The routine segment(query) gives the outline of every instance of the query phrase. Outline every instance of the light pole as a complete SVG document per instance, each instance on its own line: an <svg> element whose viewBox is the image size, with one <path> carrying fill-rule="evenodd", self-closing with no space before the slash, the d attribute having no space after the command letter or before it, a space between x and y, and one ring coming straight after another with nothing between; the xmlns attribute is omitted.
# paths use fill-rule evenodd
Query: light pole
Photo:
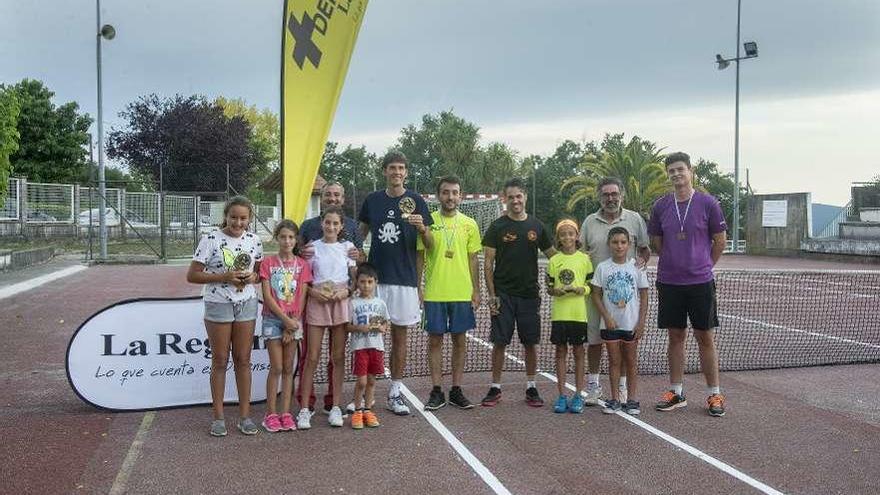
<svg viewBox="0 0 880 495"><path fill-rule="evenodd" d="M740 222L740 213L739 196L740 191L739 168L739 111L740 89L740 61L758 57L758 52L757 43L753 41L749 41L741 44L745 51L745 56L741 56L740 47L741 0L737 0L737 28L736 57L732 58L724 58L720 54L716 54L716 62L718 70L725 70L730 64L730 62L736 62L735 133L735 156L734 179L735 184L734 195L733 230L733 252L738 253Z"/></svg>
<svg viewBox="0 0 880 495"><path fill-rule="evenodd" d="M111 25L102 25L101 18L100 0L96 0L96 60L97 82L97 121L98 143L98 176L99 198L99 220L100 256L102 260L107 258L107 234L106 209L106 189L104 155L102 78L102 39L112 40L115 36L115 28Z"/></svg>

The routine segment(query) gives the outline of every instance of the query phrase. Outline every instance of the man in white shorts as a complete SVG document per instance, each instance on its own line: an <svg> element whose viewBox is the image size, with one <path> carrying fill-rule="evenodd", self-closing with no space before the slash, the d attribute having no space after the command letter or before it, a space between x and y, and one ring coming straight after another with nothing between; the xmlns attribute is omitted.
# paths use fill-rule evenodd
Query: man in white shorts
<svg viewBox="0 0 880 495"><path fill-rule="evenodd" d="M407 347L407 328L418 324L421 320L416 264L417 260L416 240L419 235L425 247L430 250L434 242L429 227L433 221L425 201L419 194L404 187L404 182L407 176L407 158L399 151L391 151L383 158L382 165L387 188L369 194L364 201L359 214L361 237L365 239L368 234L372 235L368 260L377 270L379 277L378 296L385 301L391 320L391 374L392 382L389 390L387 408L399 415L408 415L410 411L401 394L401 381L406 363Z"/></svg>

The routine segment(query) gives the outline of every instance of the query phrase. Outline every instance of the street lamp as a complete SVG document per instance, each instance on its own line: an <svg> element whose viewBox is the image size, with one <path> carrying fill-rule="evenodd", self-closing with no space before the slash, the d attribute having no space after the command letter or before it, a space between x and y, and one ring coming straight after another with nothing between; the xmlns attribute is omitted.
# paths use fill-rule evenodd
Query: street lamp
<svg viewBox="0 0 880 495"><path fill-rule="evenodd" d="M736 57L732 58L725 58L720 54L716 54L715 61L718 70L723 70L727 68L731 62L736 62L736 88L735 111L735 157L734 180L735 184L734 195L733 230L733 252L738 253L740 222L740 214L739 195L740 191L739 168L739 118L740 72L740 61L758 57L758 50L756 41L749 41L742 44L745 51L745 56L741 56L740 48L741 0L737 0L737 39L736 44L737 50Z"/></svg>
<svg viewBox="0 0 880 495"><path fill-rule="evenodd" d="M112 40L116 34L115 28L110 24L102 25L101 18L100 0L96 0L96 61L97 83L97 121L98 143L98 171L99 205L100 259L107 259L107 234L106 209L106 189L104 155L102 79L102 39Z"/></svg>

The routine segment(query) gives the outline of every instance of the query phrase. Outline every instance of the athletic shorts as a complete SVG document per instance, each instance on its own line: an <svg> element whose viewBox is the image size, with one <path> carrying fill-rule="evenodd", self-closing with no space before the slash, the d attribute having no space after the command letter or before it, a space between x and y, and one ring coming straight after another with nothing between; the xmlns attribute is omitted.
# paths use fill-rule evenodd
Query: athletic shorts
<svg viewBox="0 0 880 495"><path fill-rule="evenodd" d="M204 301L204 319L216 323L225 323L257 320L258 303L256 298L252 298L247 300L239 302L218 302Z"/></svg>
<svg viewBox="0 0 880 495"><path fill-rule="evenodd" d="M385 303L390 316L391 323L398 326L410 326L417 325L421 320L421 312L417 288L408 286L384 284L378 284L377 289L377 294Z"/></svg>
<svg viewBox="0 0 880 495"><path fill-rule="evenodd" d="M500 311L498 315L492 315L491 322L490 341L495 344L506 345L510 344L515 328L519 336L520 342L524 345L535 345L539 343L540 337L540 318L539 314L540 304L540 298L523 298L515 296L510 296L500 292L496 294L500 301Z"/></svg>
<svg viewBox="0 0 880 495"><path fill-rule="evenodd" d="M267 340L274 340L282 338L284 328L282 320L278 319L274 314L272 315L262 314L262 325L261 333L263 338ZM293 335L295 340L296 339L302 338L301 326L299 331L295 331ZM299 317L293 316L293 318L299 321Z"/></svg>
<svg viewBox="0 0 880 495"><path fill-rule="evenodd" d="M586 322L570 321L551 321L551 333L550 340L553 345L583 345L587 339L588 328Z"/></svg>
<svg viewBox="0 0 880 495"><path fill-rule="evenodd" d="M462 333L475 328L476 324L475 316L471 302L434 302L426 301L424 304L425 316L425 329L429 334L440 335L447 333L457 334Z"/></svg>
<svg viewBox="0 0 880 495"><path fill-rule="evenodd" d="M602 340L600 329L601 315L593 303L591 297L587 297L586 299L588 319L587 341L588 345L602 345Z"/></svg>
<svg viewBox="0 0 880 495"><path fill-rule="evenodd" d="M631 330L611 329L601 329L601 336L602 340L607 341L620 341L631 342L635 337L635 332Z"/></svg>
<svg viewBox="0 0 880 495"><path fill-rule="evenodd" d="M353 376L377 375L381 377L384 373L384 351L372 348L354 350L352 357Z"/></svg>
<svg viewBox="0 0 880 495"><path fill-rule="evenodd" d="M313 298L309 298L306 305L306 320L309 325L321 327L329 327L347 323L350 321L349 298L325 303Z"/></svg>
<svg viewBox="0 0 880 495"><path fill-rule="evenodd" d="M713 280L706 283L691 285L671 285L658 282L656 284L658 295L658 328L686 329L689 318L691 326L694 330L710 330L719 326L715 282Z"/></svg>

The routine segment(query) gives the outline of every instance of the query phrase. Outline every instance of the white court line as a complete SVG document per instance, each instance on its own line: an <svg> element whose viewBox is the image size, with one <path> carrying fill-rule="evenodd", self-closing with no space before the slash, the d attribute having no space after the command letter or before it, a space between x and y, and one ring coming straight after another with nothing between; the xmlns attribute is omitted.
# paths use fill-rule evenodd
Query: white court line
<svg viewBox="0 0 880 495"><path fill-rule="evenodd" d="M475 456L469 450L432 412L424 410L424 405L406 386L401 383L401 391L406 398L421 414L427 421L444 439L496 494L503 495L509 495L511 493L485 465ZM386 376L390 376L390 370L386 369Z"/></svg>
<svg viewBox="0 0 880 495"><path fill-rule="evenodd" d="M148 411L144 416L140 426L124 460L109 492L110 495L118 495L126 492L128 479L140 454L146 435L150 428L156 415L155 411Z"/></svg>
<svg viewBox="0 0 880 495"><path fill-rule="evenodd" d="M767 322L745 318L737 316L719 313L720 317L732 319L748 323L761 325L772 328L794 332L831 340L873 348L880 349L880 345L858 341L841 337L815 332L773 324Z"/></svg>
<svg viewBox="0 0 880 495"><path fill-rule="evenodd" d="M0 300L35 288L50 282L79 272L88 268L82 265L75 265L63 269L25 281L14 284L0 289Z"/></svg>
<svg viewBox="0 0 880 495"><path fill-rule="evenodd" d="M732 466L719 460L676 438L640 420L619 410L616 414L635 425L702 460L733 477L768 495L784 495L783 493L751 477ZM493 348L492 344L468 334L468 338L475 341L488 348ZM557 377L539 370L540 375L556 383L558 382ZM510 354L505 352L507 358L519 364L524 364L524 361ZM574 386L569 383L564 383L567 389L578 392Z"/></svg>

